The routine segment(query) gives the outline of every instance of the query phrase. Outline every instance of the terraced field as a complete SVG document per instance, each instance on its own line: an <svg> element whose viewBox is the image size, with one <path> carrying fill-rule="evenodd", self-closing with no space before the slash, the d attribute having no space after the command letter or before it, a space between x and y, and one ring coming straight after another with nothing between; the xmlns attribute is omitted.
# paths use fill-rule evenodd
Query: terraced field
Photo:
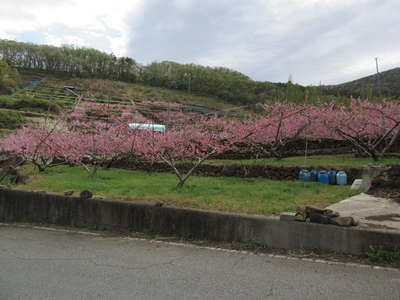
<svg viewBox="0 0 400 300"><path fill-rule="evenodd" d="M33 87L26 90L24 94L27 96L33 97L39 99L60 103L64 104L65 106L69 106L73 105L77 102L80 97L80 92L82 91L77 91L73 92L72 90L65 88L61 87L57 87L51 86L46 84L46 81L44 81Z"/></svg>
<svg viewBox="0 0 400 300"><path fill-rule="evenodd" d="M47 118L53 118L61 112L80 104L88 103L105 104L113 104L133 106L135 111L146 119L156 122L167 122L166 119L174 118L174 113L215 114L233 116L244 116L243 110L216 98L193 95L185 92L135 84L101 79L71 78L35 72L23 71L21 75L24 88L11 95L0 97L0 112L6 113L10 112L19 114L26 124L39 124ZM0 123L0 135L6 135L14 131L9 128L3 128ZM163 112L167 113L161 119L157 116Z"/></svg>

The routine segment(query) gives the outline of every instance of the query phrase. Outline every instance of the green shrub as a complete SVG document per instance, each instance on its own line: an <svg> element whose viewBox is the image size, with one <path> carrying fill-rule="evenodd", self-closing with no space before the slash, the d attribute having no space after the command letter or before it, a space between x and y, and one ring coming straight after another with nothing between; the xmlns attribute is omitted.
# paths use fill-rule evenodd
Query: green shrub
<svg viewBox="0 0 400 300"><path fill-rule="evenodd" d="M365 255L373 261L378 261L391 263L400 262L400 248L388 248L381 246L371 246L365 251Z"/></svg>
<svg viewBox="0 0 400 300"><path fill-rule="evenodd" d="M15 101L12 108L20 110L37 111L44 112L48 111L56 113L60 112L60 106L56 103L44 100L32 98L33 99L26 98Z"/></svg>
<svg viewBox="0 0 400 300"><path fill-rule="evenodd" d="M13 100L9 97L11 96L0 96L0 108L10 108L12 105Z"/></svg>
<svg viewBox="0 0 400 300"><path fill-rule="evenodd" d="M1 129L0 127L0 138L1 138L5 137L14 132L14 130L8 129Z"/></svg>
<svg viewBox="0 0 400 300"><path fill-rule="evenodd" d="M49 101L26 96L18 98L13 98L9 96L0 96L0 108L14 109L19 110L39 112L45 112L49 111L50 112L57 113L61 111L61 107L58 103Z"/></svg>
<svg viewBox="0 0 400 300"><path fill-rule="evenodd" d="M25 119L22 117L20 113L11 111L0 111L0 128L13 129L18 128L20 125L24 123Z"/></svg>
<svg viewBox="0 0 400 300"><path fill-rule="evenodd" d="M9 94L13 92L17 89L20 82L20 79L19 74L17 70L9 66L4 60L0 60L0 94Z"/></svg>

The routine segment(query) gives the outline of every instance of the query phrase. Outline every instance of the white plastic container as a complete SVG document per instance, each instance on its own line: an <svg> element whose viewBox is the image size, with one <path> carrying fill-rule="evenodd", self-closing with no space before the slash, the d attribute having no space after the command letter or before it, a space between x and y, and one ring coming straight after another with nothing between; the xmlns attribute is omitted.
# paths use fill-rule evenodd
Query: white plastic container
<svg viewBox="0 0 400 300"><path fill-rule="evenodd" d="M351 190L356 190L361 189L363 181L362 179L355 179L351 187Z"/></svg>

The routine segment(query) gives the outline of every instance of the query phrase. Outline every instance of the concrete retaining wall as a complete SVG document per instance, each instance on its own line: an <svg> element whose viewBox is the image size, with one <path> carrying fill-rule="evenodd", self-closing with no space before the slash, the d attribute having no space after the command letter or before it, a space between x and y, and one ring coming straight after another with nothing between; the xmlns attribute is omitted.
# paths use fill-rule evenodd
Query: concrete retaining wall
<svg viewBox="0 0 400 300"><path fill-rule="evenodd" d="M356 254L360 254L366 248L371 245L383 245L389 247L394 247L400 245L400 234L387 231L362 230L355 228L344 228L335 226L281 221L277 218L260 216L223 213L192 209L184 209L168 207L157 207L147 204L139 204L95 199L85 200L75 197L68 197L54 194L2 189L0 193L0 222L30 222L111 230L116 231L132 231L165 235L173 235L187 238L218 241L250 242L267 245L275 248L331 251Z"/></svg>

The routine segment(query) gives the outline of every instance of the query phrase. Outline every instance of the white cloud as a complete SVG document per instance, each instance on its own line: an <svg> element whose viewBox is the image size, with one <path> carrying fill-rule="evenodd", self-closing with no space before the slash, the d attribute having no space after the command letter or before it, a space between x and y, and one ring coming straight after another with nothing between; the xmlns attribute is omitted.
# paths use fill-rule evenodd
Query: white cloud
<svg viewBox="0 0 400 300"><path fill-rule="evenodd" d="M68 45L77 45L81 46L90 47L90 46L84 39L77 36L69 35L60 36L49 34L46 33L45 36L46 44L54 45L55 46L59 46L67 44Z"/></svg>
<svg viewBox="0 0 400 300"><path fill-rule="evenodd" d="M91 46L86 39L92 41L96 39L102 39L97 45L107 45L105 51L111 51L118 55L125 55L127 51L127 43L129 39L127 23L127 16L140 10L143 0L123 0L117 1L93 0L68 0L64 1L35 0L32 8L32 1L22 0L1 0L0 5L0 38L11 38L25 32L38 32L43 34L44 42L50 44L59 45L65 43L75 43L78 45ZM64 33L53 29L62 26Z"/></svg>
<svg viewBox="0 0 400 300"><path fill-rule="evenodd" d="M379 56L382 70L400 65L400 41L398 37L400 1L396 0L196 0L122 0L113 2L108 0L0 0L0 38L17 39L58 45L73 44L92 47L121 56L128 55L142 63L146 63L156 60L172 60L184 63L190 62L236 69L257 80L286 81L290 73L300 84L337 83L373 73L374 69L374 57Z"/></svg>

